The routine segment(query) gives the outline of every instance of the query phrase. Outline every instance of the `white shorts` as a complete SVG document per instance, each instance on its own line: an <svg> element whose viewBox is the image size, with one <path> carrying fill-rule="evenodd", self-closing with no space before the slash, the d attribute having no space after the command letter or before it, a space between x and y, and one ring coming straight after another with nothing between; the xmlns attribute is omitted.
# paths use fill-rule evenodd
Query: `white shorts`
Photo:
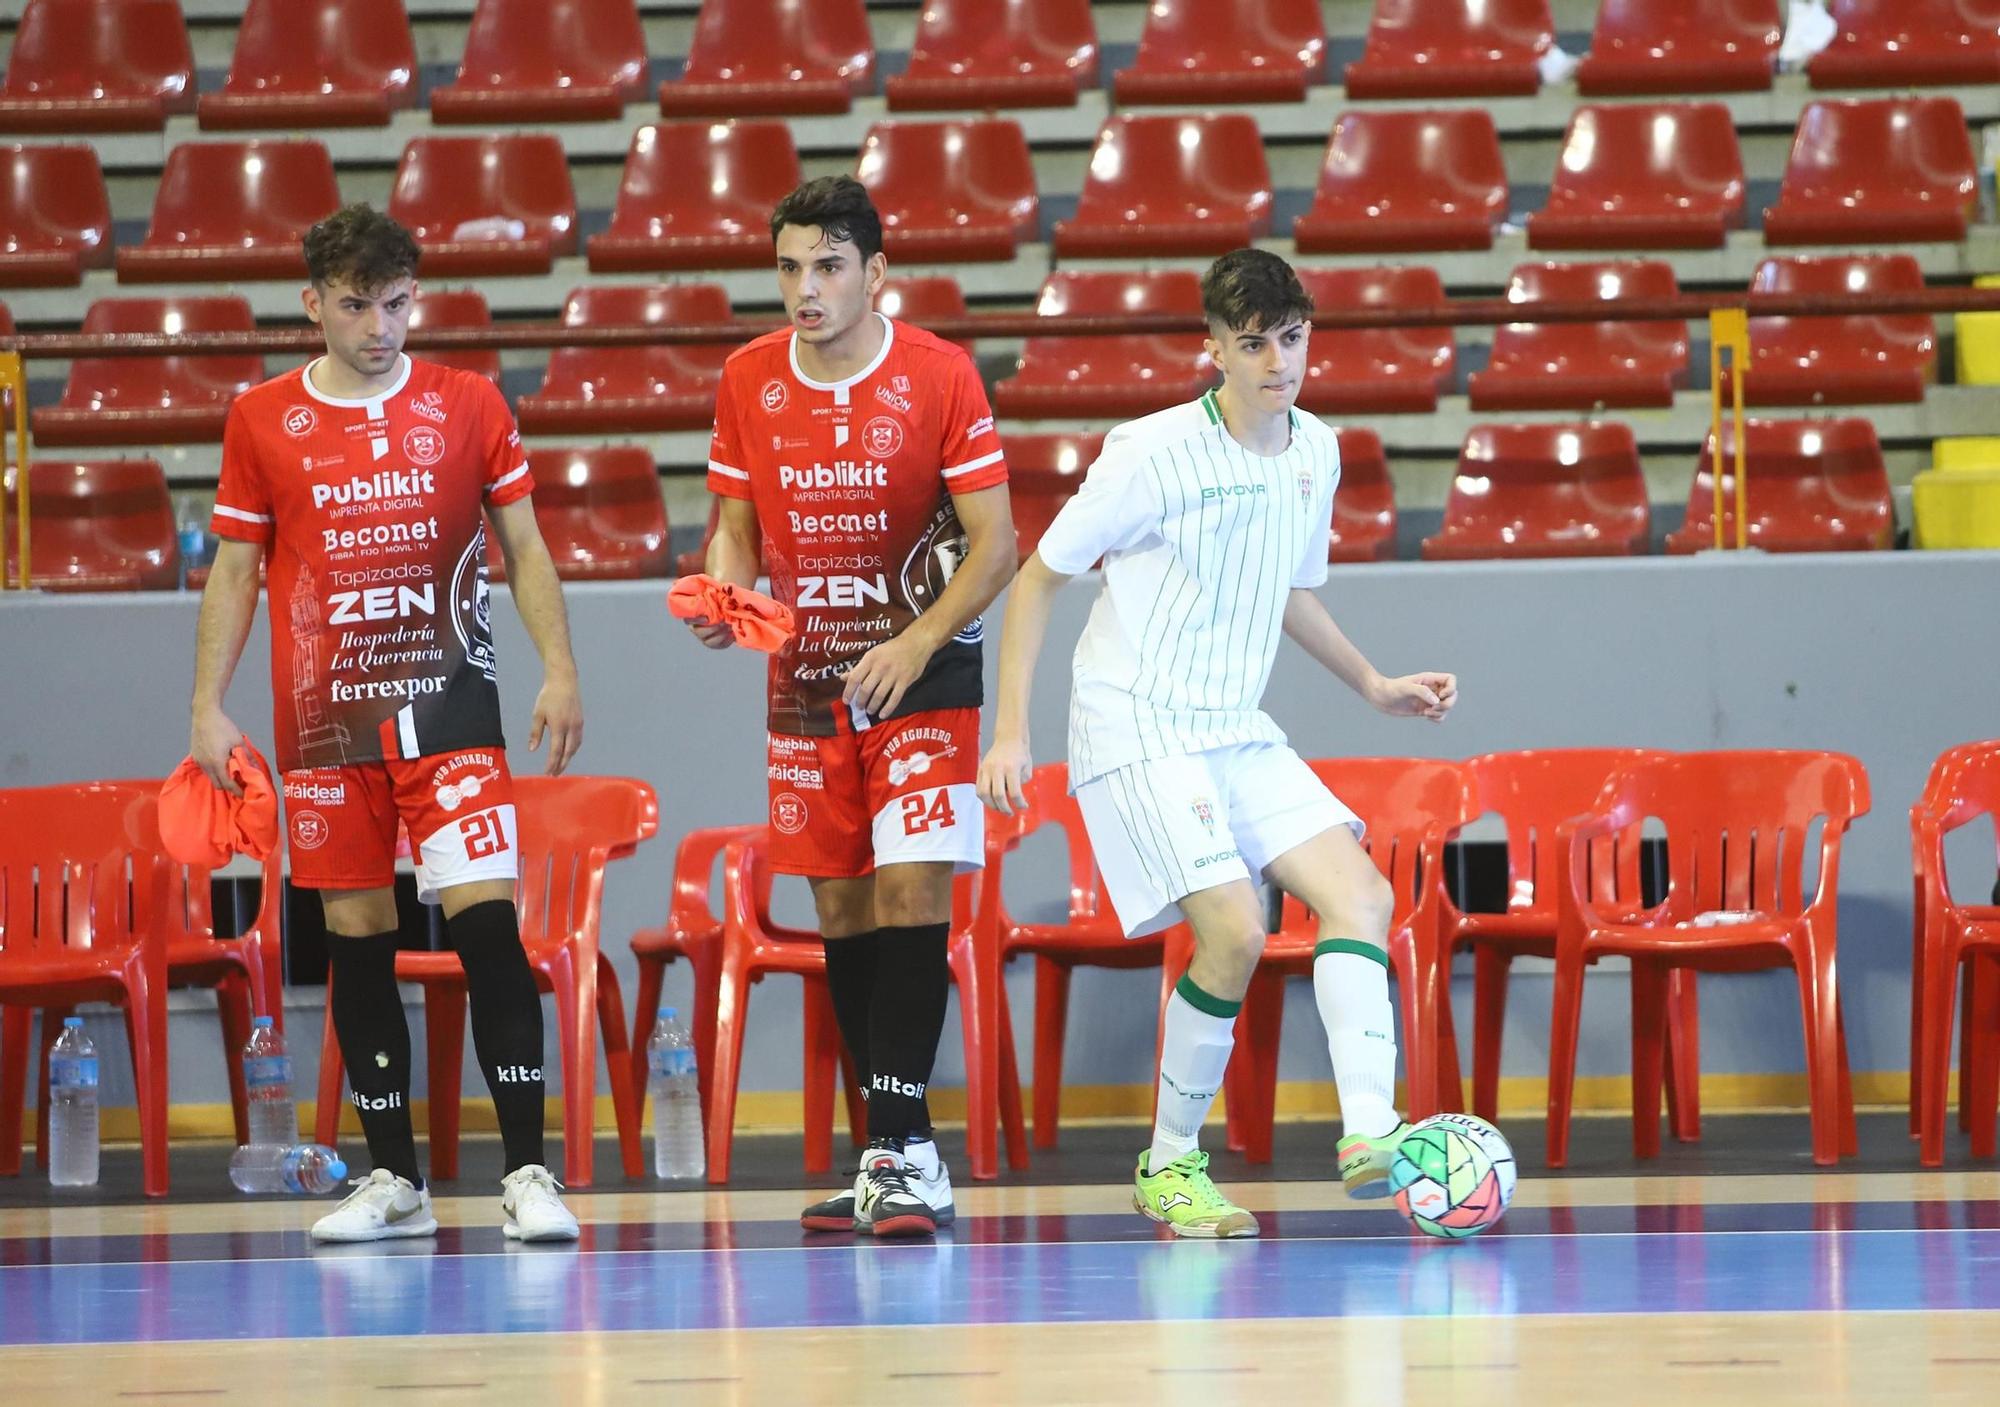
<svg viewBox="0 0 2000 1407"><path fill-rule="evenodd" d="M1262 874L1265 867L1291 849L1334 827L1345 825L1360 839L1365 826L1288 746L1263 741L1131 764L1083 783L1075 793L1106 890L1128 938L1157 932L1176 920L1178 902L1191 893Z"/></svg>

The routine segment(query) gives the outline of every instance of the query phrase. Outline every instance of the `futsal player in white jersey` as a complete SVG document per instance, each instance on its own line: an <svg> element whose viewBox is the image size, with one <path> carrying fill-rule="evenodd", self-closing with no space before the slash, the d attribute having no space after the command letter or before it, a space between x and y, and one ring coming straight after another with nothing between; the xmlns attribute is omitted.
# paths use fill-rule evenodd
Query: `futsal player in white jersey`
<svg viewBox="0 0 2000 1407"><path fill-rule="evenodd" d="M1134 1207L1186 1237L1256 1236L1257 1221L1214 1188L1197 1136L1231 1056L1234 1022L1266 940L1255 874L1306 902L1321 925L1313 970L1316 1001L1327 1031L1344 1125L1338 1165L1349 1196L1386 1196L1388 1165L1407 1128L1394 1105L1396 1051L1385 949L1393 894L1359 843L1363 823L1318 781L1260 705L1281 632L1382 713L1441 721L1457 699L1451 674L1381 675L1345 636L1313 592L1327 580L1332 502L1341 471L1334 432L1294 405L1306 368L1312 302L1290 267L1273 254L1246 248L1220 258L1202 279L1209 350L1223 383L1197 401L1116 426L1079 492L1060 512L1013 584L1001 641L995 739L978 772L981 797L1004 814L1020 806L1031 763L1027 718L1032 676L1054 598L1067 579L1103 560L1103 585L1074 654L1068 773L1111 901L1129 938L1157 931L1184 915L1196 934L1195 958L1167 1006L1154 1139L1136 1165Z"/></svg>

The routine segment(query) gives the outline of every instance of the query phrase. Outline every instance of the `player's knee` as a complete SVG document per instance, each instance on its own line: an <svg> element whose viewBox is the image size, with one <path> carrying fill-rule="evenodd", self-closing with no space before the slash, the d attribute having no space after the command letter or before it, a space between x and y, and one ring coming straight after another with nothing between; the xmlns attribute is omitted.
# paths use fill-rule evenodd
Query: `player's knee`
<svg viewBox="0 0 2000 1407"><path fill-rule="evenodd" d="M1337 916L1342 930L1340 936L1376 943L1385 943L1394 912L1394 892L1390 884L1378 873L1371 870L1365 877L1353 884L1330 916Z"/></svg>
<svg viewBox="0 0 2000 1407"><path fill-rule="evenodd" d="M1201 946L1206 949L1212 961L1247 979L1263 955L1267 935L1259 925L1245 921L1220 925L1201 935Z"/></svg>

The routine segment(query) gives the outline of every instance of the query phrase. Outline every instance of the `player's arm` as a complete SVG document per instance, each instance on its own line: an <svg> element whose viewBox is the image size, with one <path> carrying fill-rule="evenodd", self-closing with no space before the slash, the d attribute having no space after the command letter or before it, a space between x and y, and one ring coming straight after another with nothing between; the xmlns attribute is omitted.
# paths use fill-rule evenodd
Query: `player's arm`
<svg viewBox="0 0 2000 1407"><path fill-rule="evenodd" d="M977 618L1012 578L1017 550L1008 489L1004 483L950 496L966 537L968 551L937 598L903 632L867 651L848 674L843 697L879 717L893 714L907 690L921 678L932 656Z"/></svg>
<svg viewBox="0 0 2000 1407"><path fill-rule="evenodd" d="M503 553L509 584L517 610L543 664L544 681L535 703L529 739L530 751L538 749L546 732L550 745L546 774L560 775L582 743L583 719L579 686L560 583L550 555L541 536L530 497L520 497L504 504L488 504L488 514Z"/></svg>
<svg viewBox="0 0 2000 1407"><path fill-rule="evenodd" d="M1418 716L1440 722L1456 702L1457 687L1454 675L1429 671L1395 678L1383 676L1343 633L1312 589L1294 587L1289 593L1282 624L1283 632L1326 669L1380 711L1393 715Z"/></svg>
<svg viewBox="0 0 2000 1407"><path fill-rule="evenodd" d="M1026 806L1024 787L1032 766L1028 718L1034 673L1056 596L1071 578L1050 568L1037 551L1029 557L1014 577L1001 631L994 738L978 770L977 789L981 799L1004 815Z"/></svg>
<svg viewBox="0 0 2000 1407"><path fill-rule="evenodd" d="M761 557L760 544L761 530L753 500L718 494L717 528L706 549L703 571L715 580L747 588L754 587L760 573ZM696 616L687 622L698 640L710 649L725 649L734 643L733 631L727 623Z"/></svg>
<svg viewBox="0 0 2000 1407"><path fill-rule="evenodd" d="M212 783L232 794L242 794L228 774L228 756L244 735L222 709L222 700L232 679L254 618L259 590L259 569L264 551L262 543L221 538L202 597L197 632L190 754Z"/></svg>

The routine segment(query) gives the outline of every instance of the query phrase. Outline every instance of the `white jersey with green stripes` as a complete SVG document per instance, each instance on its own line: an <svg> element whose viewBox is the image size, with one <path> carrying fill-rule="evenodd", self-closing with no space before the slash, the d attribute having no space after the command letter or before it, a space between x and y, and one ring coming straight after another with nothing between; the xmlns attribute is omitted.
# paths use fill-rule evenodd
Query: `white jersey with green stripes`
<svg viewBox="0 0 2000 1407"><path fill-rule="evenodd" d="M1308 412L1292 411L1289 446L1277 456L1254 455L1229 435L1212 391L1196 401L1125 423L1111 431L1082 488L1061 510L1037 547L1044 564L1068 576L1103 561L1103 585L1074 654L1069 750L1071 787L1132 763L1255 741L1285 742L1284 732L1261 709L1290 589L1319 587L1327 579L1332 503L1341 470L1335 433Z"/></svg>

